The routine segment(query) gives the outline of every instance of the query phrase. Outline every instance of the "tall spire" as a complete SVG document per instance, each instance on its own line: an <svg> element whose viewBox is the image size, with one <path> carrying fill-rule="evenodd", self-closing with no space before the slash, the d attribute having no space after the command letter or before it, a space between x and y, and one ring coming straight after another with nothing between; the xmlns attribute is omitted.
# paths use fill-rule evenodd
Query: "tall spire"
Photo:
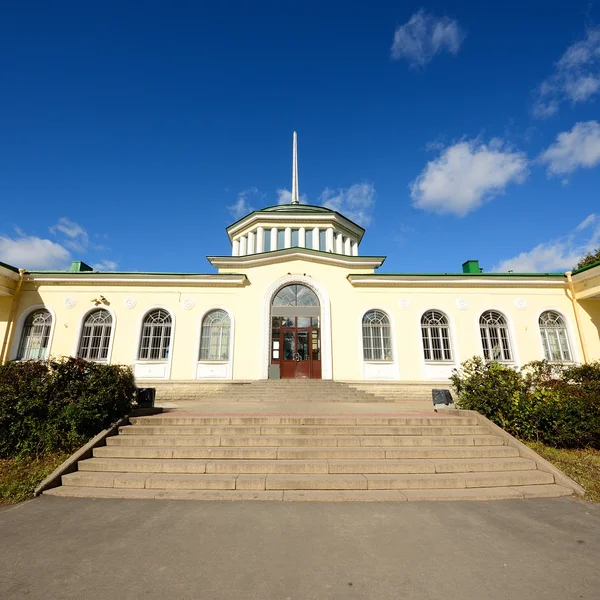
<svg viewBox="0 0 600 600"><path fill-rule="evenodd" d="M292 197L291 204L299 204L298 179L298 171L297 148L297 134L294 130L293 135L293 159L292 182Z"/></svg>

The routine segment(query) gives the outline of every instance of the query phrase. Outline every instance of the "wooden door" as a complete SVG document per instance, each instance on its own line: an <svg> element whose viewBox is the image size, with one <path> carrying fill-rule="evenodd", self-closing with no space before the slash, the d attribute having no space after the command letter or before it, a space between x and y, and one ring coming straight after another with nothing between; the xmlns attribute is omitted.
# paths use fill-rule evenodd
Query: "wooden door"
<svg viewBox="0 0 600 600"><path fill-rule="evenodd" d="M273 340L275 341L272 359L273 363L279 362L280 367L280 378L321 378L320 341L318 322L318 318L286 317L281 320L280 329L273 329Z"/></svg>

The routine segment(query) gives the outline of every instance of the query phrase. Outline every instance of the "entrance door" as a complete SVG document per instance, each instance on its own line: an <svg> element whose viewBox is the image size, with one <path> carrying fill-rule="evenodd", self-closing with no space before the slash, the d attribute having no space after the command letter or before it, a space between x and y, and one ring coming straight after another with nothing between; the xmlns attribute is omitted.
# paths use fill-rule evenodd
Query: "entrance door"
<svg viewBox="0 0 600 600"><path fill-rule="evenodd" d="M271 329L271 365L278 365L279 377L284 378L321 378L320 335L320 308L317 296L309 287L298 284L291 284L280 289L273 299L271 311L272 318Z"/></svg>
<svg viewBox="0 0 600 600"><path fill-rule="evenodd" d="M272 363L280 364L280 378L321 378L320 342L319 317L273 317L273 327L272 336L273 348L272 352L273 356Z"/></svg>
<svg viewBox="0 0 600 600"><path fill-rule="evenodd" d="M309 345L310 333L310 329L284 328L282 332L283 342L283 356L281 362L281 367L280 376L283 378L311 378L311 361Z"/></svg>

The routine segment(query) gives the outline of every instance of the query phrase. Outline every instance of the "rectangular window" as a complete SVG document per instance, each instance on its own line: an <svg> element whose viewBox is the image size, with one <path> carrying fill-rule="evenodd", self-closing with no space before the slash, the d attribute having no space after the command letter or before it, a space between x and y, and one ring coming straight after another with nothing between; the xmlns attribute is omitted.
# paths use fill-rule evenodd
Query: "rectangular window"
<svg viewBox="0 0 600 600"><path fill-rule="evenodd" d="M277 249L283 249L285 246L285 231L283 230L278 230L277 233Z"/></svg>
<svg viewBox="0 0 600 600"><path fill-rule="evenodd" d="M322 251L326 251L326 231L324 230L320 230L319 233L319 249Z"/></svg>
<svg viewBox="0 0 600 600"><path fill-rule="evenodd" d="M297 229L292 229L291 234L291 246L296 248L299 244L299 230Z"/></svg>
<svg viewBox="0 0 600 600"><path fill-rule="evenodd" d="M271 250L271 231L269 230L265 230L264 233L263 251L267 252Z"/></svg>
<svg viewBox="0 0 600 600"><path fill-rule="evenodd" d="M305 236L305 247L311 249L313 248L313 231L311 230L307 230Z"/></svg>

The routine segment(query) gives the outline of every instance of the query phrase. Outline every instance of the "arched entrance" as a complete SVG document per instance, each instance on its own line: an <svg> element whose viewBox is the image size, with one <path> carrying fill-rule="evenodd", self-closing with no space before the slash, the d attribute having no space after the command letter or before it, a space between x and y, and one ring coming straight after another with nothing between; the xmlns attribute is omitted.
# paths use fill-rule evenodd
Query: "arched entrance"
<svg viewBox="0 0 600 600"><path fill-rule="evenodd" d="M318 298L314 291L305 285L297 284L290 284L281 288L273 298L271 309L271 365L278 365L280 378L304 378L321 379L321 309Z"/></svg>

